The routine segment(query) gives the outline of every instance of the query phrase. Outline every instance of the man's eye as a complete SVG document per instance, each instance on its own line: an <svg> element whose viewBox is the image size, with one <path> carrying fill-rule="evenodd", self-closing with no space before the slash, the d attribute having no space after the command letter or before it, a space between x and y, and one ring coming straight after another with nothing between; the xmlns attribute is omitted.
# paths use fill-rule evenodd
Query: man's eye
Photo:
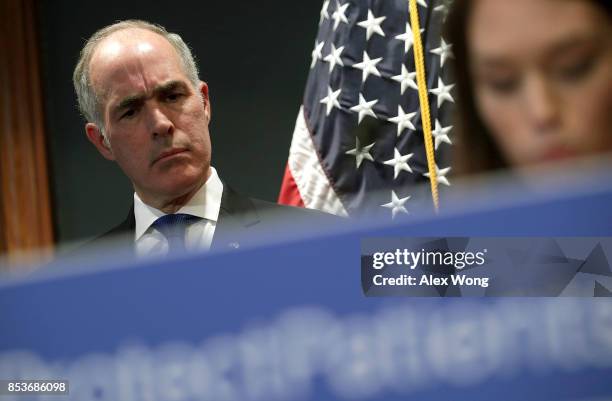
<svg viewBox="0 0 612 401"><path fill-rule="evenodd" d="M166 99L171 102L174 102L180 99L183 95L182 93L177 92L175 93L171 93L167 95Z"/></svg>
<svg viewBox="0 0 612 401"><path fill-rule="evenodd" d="M119 119L130 118L136 115L136 110L134 109L129 109L123 113Z"/></svg>

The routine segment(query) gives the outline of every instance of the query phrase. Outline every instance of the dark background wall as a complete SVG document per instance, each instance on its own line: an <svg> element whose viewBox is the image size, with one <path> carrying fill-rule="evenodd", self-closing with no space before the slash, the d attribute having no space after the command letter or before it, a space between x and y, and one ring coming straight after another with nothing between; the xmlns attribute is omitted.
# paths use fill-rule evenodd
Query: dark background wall
<svg viewBox="0 0 612 401"><path fill-rule="evenodd" d="M123 220L132 202L132 190L129 182L114 164L103 159L85 137L84 124L77 110L71 79L73 69L84 41L97 29L121 19L136 18L158 23L179 34L191 47L200 67L200 77L209 84L212 108L211 138L213 147L212 162L223 178L240 192L275 202L281 182L294 125L308 72L311 51L316 33L321 2L270 0L261 2L209 1L154 2L145 0L84 2L76 1L43 1L39 6L39 29L46 125L49 150L56 237L61 242L78 240L99 234Z"/></svg>

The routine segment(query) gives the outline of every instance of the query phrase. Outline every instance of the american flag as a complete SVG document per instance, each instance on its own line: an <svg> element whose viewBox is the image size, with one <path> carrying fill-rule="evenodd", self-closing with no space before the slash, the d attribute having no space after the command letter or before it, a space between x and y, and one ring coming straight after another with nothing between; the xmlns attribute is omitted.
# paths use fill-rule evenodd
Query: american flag
<svg viewBox="0 0 612 401"><path fill-rule="evenodd" d="M299 110L279 199L280 203L317 209L340 215L386 214L394 218L409 214L411 206L418 206L417 201L431 203L431 196L418 196L428 189L428 173L421 119L413 50L413 38L409 12L409 0L326 0L323 4L302 106ZM437 181L440 187L448 186L448 156L452 143L450 111L453 102L452 87L444 68L452 54L452 46L441 38L441 26L447 12L446 1L417 0L431 116L431 123L437 170Z"/></svg>

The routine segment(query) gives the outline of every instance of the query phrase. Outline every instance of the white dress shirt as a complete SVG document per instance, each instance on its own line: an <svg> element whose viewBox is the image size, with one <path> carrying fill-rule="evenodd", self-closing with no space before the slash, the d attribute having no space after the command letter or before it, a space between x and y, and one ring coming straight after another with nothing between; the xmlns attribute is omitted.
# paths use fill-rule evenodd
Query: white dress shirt
<svg viewBox="0 0 612 401"><path fill-rule="evenodd" d="M191 250L202 249L206 250L210 249L219 214L223 189L223 185L215 170L211 165L211 174L205 183L186 204L176 212L193 215L202 219L188 226L186 230L185 245L186 249ZM168 254L168 241L162 233L151 226L158 218L167 214L144 203L136 193L134 193L135 237L135 247L137 256L156 256Z"/></svg>

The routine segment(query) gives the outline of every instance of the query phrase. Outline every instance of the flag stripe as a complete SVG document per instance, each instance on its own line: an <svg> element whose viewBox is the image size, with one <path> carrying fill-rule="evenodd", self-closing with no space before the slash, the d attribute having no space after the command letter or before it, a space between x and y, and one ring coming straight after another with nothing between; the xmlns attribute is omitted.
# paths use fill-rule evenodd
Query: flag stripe
<svg viewBox="0 0 612 401"><path fill-rule="evenodd" d="M292 175L287 163L278 199L278 203L292 206L301 207L305 207L304 203L299 192L299 190Z"/></svg>
<svg viewBox="0 0 612 401"><path fill-rule="evenodd" d="M320 210L338 215L344 216L348 215L323 169L316 149L306 123L303 107L300 107L296 121L293 137L289 153L288 166L289 172L295 183L305 207ZM291 182L284 180L282 185L281 192L290 191Z"/></svg>

